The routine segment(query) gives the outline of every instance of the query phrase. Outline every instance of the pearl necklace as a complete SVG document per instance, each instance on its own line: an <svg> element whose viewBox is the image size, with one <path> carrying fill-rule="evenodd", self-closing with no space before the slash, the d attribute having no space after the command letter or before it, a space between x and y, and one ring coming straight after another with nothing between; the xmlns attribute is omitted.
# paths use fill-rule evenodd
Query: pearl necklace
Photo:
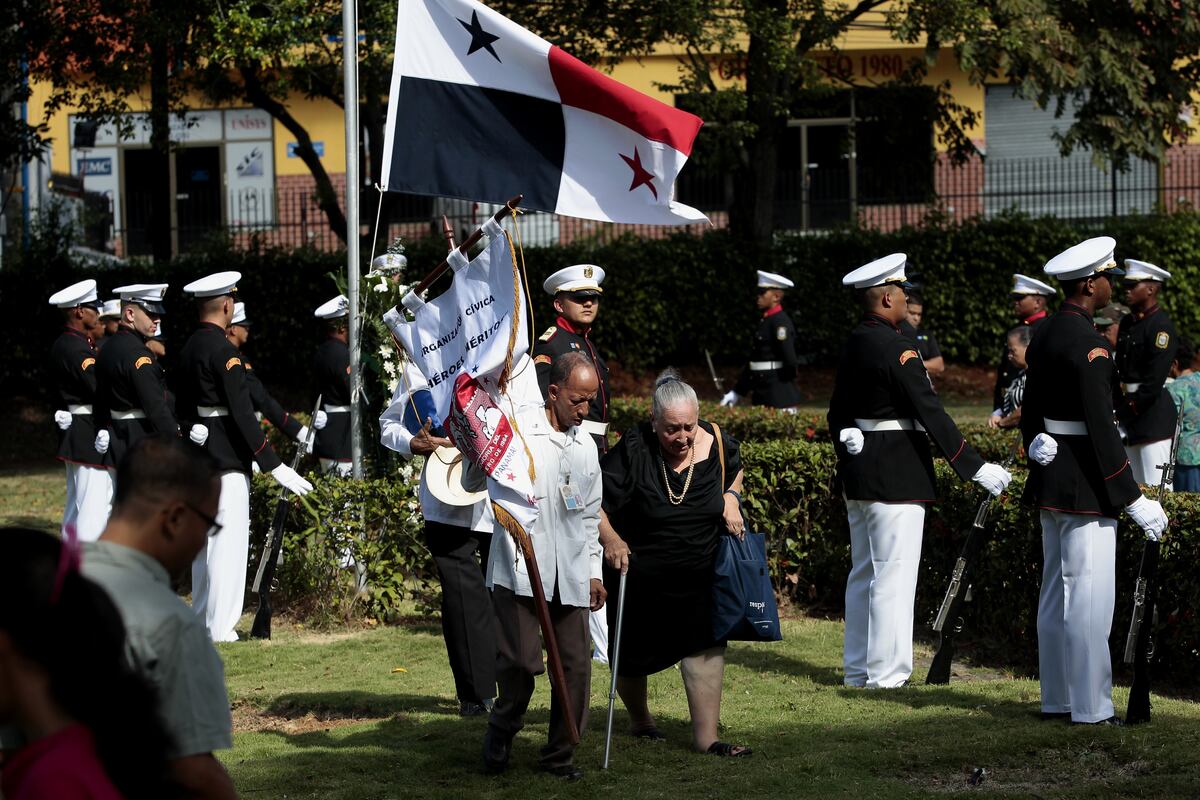
<svg viewBox="0 0 1200 800"><path fill-rule="evenodd" d="M683 501L690 487L693 476L695 464L695 453L696 449L694 445L690 449L690 457L689 466L687 471L683 489L679 495L675 495L670 485L666 467L660 448L660 465L669 501L673 505L680 505Z"/></svg>

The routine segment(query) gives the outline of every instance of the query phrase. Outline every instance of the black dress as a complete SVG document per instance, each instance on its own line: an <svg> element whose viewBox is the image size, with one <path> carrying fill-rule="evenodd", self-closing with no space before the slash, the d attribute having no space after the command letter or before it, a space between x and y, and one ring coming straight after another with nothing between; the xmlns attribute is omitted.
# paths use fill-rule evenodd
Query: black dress
<svg viewBox="0 0 1200 800"><path fill-rule="evenodd" d="M612 525L634 554L627 576L619 674L630 678L659 672L687 656L724 642L713 639L711 616L713 568L720 536L725 533L723 495L740 471L739 444L725 434L725 480L722 486L719 450L714 441L709 457L696 463L691 485L681 505L670 504L664 485L660 446L648 422L626 433L603 458L603 507ZM604 579L609 596L610 660L615 643L616 605L620 573L605 566ZM687 470L677 474L668 467L667 475L676 496L683 491ZM700 425L711 434L712 426L701 420Z"/></svg>

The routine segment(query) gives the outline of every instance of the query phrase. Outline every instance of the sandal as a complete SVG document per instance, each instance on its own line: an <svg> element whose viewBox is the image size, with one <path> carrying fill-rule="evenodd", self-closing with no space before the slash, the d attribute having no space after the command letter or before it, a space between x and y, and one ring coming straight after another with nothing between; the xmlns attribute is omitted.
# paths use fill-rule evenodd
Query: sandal
<svg viewBox="0 0 1200 800"><path fill-rule="evenodd" d="M632 731L632 735L636 738L655 742L660 741L666 741L666 737L655 726L651 725L650 727L640 729Z"/></svg>
<svg viewBox="0 0 1200 800"><path fill-rule="evenodd" d="M750 756L753 752L751 748L746 746L736 745L720 741L714 741L705 752L712 755L737 758Z"/></svg>

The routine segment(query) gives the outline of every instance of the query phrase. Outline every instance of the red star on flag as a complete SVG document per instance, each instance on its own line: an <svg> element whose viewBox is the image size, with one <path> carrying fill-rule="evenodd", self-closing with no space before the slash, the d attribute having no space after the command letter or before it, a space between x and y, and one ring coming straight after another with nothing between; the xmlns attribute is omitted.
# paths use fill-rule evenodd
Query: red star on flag
<svg viewBox="0 0 1200 800"><path fill-rule="evenodd" d="M514 473L510 472L506 474L506 479L510 482L515 481L516 477Z"/></svg>
<svg viewBox="0 0 1200 800"><path fill-rule="evenodd" d="M657 190L653 183L654 174L644 168L640 160L640 153L635 145L635 151L632 158L623 154L619 155L633 171L633 176L629 190L631 192L642 185L647 186L657 201Z"/></svg>

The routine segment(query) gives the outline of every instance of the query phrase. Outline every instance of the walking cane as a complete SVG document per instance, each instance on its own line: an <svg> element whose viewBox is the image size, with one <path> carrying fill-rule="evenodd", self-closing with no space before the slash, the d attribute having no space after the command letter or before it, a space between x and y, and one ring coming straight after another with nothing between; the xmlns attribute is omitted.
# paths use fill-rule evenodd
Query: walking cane
<svg viewBox="0 0 1200 800"><path fill-rule="evenodd" d="M615 633L615 642L611 665L611 674L604 754L602 768L607 769L609 765L615 700L617 695L617 682L620 653L627 572L622 570L619 580L617 604L617 615Z"/></svg>

